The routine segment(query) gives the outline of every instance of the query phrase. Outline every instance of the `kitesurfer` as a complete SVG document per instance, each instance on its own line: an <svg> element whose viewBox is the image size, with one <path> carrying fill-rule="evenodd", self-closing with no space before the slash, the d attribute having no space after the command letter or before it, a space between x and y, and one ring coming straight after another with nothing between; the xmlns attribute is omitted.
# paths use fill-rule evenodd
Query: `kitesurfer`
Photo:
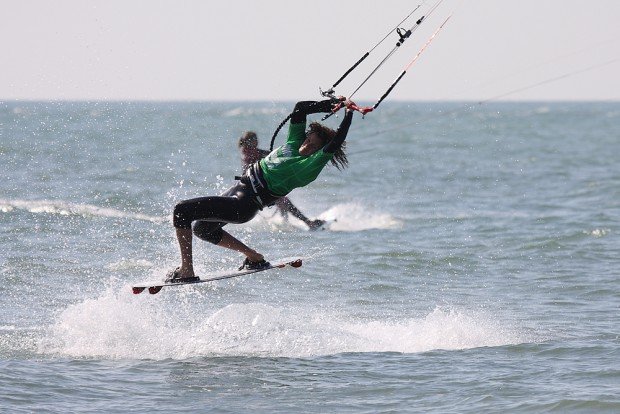
<svg viewBox="0 0 620 414"><path fill-rule="evenodd" d="M339 169L348 166L344 142L352 120L353 110L357 105L341 96L335 104L333 99L321 101L301 101L296 104L291 115L287 140L281 147L277 148L264 158L250 165L243 176L235 185L219 196L200 197L179 202L174 208L173 221L181 255L181 266L168 274L167 282L183 282L196 280L193 267L192 241L194 234L201 239L222 247L238 251L246 256L240 269L255 269L269 266L262 254L249 247L224 230L223 226L229 223L239 224L249 221L262 209L273 204L296 188L305 186L315 180L329 161ZM306 130L307 115L315 113L328 113L342 106L346 106L346 113L336 132L317 122L312 122Z"/></svg>

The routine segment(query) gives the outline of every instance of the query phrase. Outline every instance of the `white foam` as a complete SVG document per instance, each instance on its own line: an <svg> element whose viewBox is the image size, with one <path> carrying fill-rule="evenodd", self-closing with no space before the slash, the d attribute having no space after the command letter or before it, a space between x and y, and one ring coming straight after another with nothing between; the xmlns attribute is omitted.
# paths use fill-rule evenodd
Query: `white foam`
<svg viewBox="0 0 620 414"><path fill-rule="evenodd" d="M13 211L16 209L25 210L35 214L50 214L67 215L92 216L116 218L125 218L141 220L157 223L164 223L169 219L162 217L151 216L139 213L126 212L109 208L104 208L93 205L71 203L63 201L41 200L12 200L0 199L0 211L5 213Z"/></svg>
<svg viewBox="0 0 620 414"><path fill-rule="evenodd" d="M402 223L387 213L378 213L356 203L346 203L336 205L322 213L317 218L327 221L323 228L325 229L342 232L354 232L372 229L382 229L395 228ZM288 218L284 218L274 206L270 209L264 210L248 223L245 226L253 229L262 230L280 231L290 229L309 230L307 225L302 221L289 214ZM304 209L305 205L300 207Z"/></svg>
<svg viewBox="0 0 620 414"><path fill-rule="evenodd" d="M373 229L383 229L394 228L400 225L400 222L389 214L376 212L364 206L355 203L337 204L318 216L319 218L325 220L333 222L328 226L330 230L335 231L352 232Z"/></svg>
<svg viewBox="0 0 620 414"><path fill-rule="evenodd" d="M108 269L116 271L121 271L126 270L152 268L154 264L148 260L142 259L122 258L121 260L111 264L107 265Z"/></svg>
<svg viewBox="0 0 620 414"><path fill-rule="evenodd" d="M62 312L39 344L40 352L82 357L95 357L141 359L181 359L198 356L241 356L304 357L352 352L387 352L416 353L439 349L452 350L513 344L525 342L519 333L503 326L501 322L491 316L464 310L449 310L438 308L421 318L405 318L401 320L384 320L358 321L341 313L299 305L282 307L260 303L232 304L217 309L205 310L196 308L207 302L201 298L185 296L178 293L167 296L161 292L158 296L145 295L132 295L127 287L120 292L109 291L99 298L87 300L69 307Z"/></svg>
<svg viewBox="0 0 620 414"><path fill-rule="evenodd" d="M610 231L610 229L593 229L595 230L588 231L584 231L583 233L597 238L603 237L607 235Z"/></svg>
<svg viewBox="0 0 620 414"><path fill-rule="evenodd" d="M287 217L282 216L276 208L272 207L271 209L260 212L249 222L241 225L246 231L258 230L259 231L269 231L273 232L278 231L297 230L309 230L307 225L302 221L292 216L291 214Z"/></svg>

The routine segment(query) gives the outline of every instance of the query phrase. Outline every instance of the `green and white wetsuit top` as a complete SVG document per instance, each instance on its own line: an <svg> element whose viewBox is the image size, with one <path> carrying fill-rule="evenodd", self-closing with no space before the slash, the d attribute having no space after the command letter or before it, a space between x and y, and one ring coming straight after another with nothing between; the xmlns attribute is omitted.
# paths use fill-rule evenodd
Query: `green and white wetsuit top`
<svg viewBox="0 0 620 414"><path fill-rule="evenodd" d="M347 112L334 138L323 148L308 156L299 155L299 149L306 137L305 133L306 127L306 114L331 111L331 103L329 100L319 102L307 101L297 103L293 112L286 142L281 147L277 148L264 158L260 160L260 167L264 178L270 191L277 196L284 196L296 188L305 186L315 180L328 162L333 158L335 150L339 148L346 137L353 113Z"/></svg>

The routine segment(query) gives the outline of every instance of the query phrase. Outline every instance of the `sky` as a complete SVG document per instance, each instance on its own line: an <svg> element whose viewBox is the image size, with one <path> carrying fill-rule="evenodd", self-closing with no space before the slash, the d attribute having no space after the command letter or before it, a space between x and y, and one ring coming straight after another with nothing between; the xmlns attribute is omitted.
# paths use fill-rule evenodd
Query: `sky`
<svg viewBox="0 0 620 414"><path fill-rule="evenodd" d="M408 28L437 1L316 0L312 1L274 0L213 1L209 0L40 0L1 0L0 47L3 56L0 68L0 100L107 100L286 101L320 98L319 87L326 89L418 5L423 7L399 27ZM445 0L353 97L357 102L376 101L415 56L446 17L453 16L409 70L388 99L401 101L460 100L620 100L620 0L595 0L588 2L572 0ZM394 47L398 36L393 32L335 91L347 97Z"/></svg>

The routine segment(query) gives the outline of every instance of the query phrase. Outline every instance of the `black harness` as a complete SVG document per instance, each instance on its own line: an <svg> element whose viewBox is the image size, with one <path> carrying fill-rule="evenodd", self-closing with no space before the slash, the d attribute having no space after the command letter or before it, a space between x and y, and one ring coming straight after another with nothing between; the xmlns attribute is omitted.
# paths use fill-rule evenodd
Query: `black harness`
<svg viewBox="0 0 620 414"><path fill-rule="evenodd" d="M251 187L254 194L254 201L258 204L260 211L265 207L271 207L280 197L273 194L269 189L263 175L263 174L258 161L257 163L250 164L242 177L236 176L235 179Z"/></svg>

